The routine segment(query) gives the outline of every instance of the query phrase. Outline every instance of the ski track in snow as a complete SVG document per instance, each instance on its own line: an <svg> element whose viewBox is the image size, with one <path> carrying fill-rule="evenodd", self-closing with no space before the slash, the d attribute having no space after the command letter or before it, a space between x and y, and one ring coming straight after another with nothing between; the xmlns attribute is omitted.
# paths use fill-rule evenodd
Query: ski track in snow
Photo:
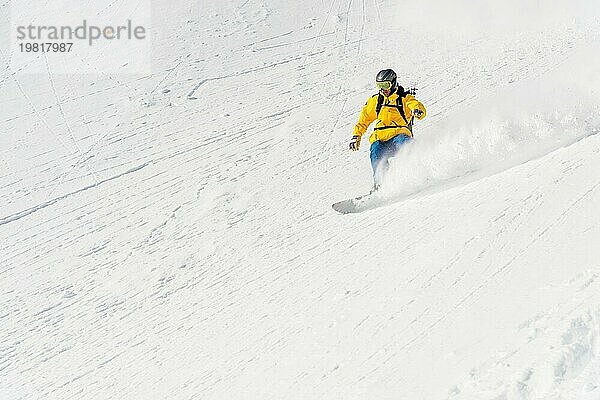
<svg viewBox="0 0 600 400"><path fill-rule="evenodd" d="M369 190L370 174L366 151L348 155L345 145L365 99L373 93L372 74L391 64L421 88L417 95L428 106L429 116L416 130L425 137L478 99L544 76L598 36L596 31L571 26L521 33L483 31L465 41L405 28L389 19L391 1L318 1L294 5L276 0L236 3L210 1L188 9L156 4L166 22L157 28L154 73L146 76L24 75L3 68L0 78L2 116L0 188L0 398L89 399L358 398L538 399L598 399L599 327L598 222L600 139L596 134L480 180L346 218L330 211L330 202ZM412 57L384 52L382 43L393 36ZM7 5L0 5L1 20L8 21ZM3 66L11 54L0 52Z"/></svg>

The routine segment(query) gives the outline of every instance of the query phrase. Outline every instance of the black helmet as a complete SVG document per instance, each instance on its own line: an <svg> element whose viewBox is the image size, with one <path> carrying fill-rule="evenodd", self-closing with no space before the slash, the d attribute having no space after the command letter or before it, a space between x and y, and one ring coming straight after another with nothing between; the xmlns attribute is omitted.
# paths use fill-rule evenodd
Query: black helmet
<svg viewBox="0 0 600 400"><path fill-rule="evenodd" d="M394 89L397 87L397 76L395 72L391 69L384 69L379 72L376 77L376 81L377 85L380 89L385 89L385 90ZM385 82L389 82L387 89L385 86L385 84L381 85L379 84Z"/></svg>

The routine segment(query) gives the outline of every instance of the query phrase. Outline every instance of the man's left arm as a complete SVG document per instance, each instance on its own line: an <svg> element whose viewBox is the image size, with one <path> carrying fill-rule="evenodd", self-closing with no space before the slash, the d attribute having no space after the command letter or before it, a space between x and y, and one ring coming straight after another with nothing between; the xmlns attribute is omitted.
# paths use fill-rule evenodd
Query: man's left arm
<svg viewBox="0 0 600 400"><path fill-rule="evenodd" d="M411 111L412 114L420 120L426 117L426 110L424 106L421 102L417 100L411 95L409 96L408 96L406 100L406 104L407 108Z"/></svg>

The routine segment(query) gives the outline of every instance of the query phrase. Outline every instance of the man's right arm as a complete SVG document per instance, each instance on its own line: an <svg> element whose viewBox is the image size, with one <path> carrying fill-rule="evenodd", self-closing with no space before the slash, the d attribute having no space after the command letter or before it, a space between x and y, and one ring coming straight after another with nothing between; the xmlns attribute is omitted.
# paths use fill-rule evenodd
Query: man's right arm
<svg viewBox="0 0 600 400"><path fill-rule="evenodd" d="M362 136L367 130L369 125L377 118L376 111L377 99L377 95L370 97L366 103L361 112L358 123L354 126L353 136Z"/></svg>
<svg viewBox="0 0 600 400"><path fill-rule="evenodd" d="M367 131L368 127L377 117L376 112L377 98L377 94L369 99L363 108L359 118L359 122L355 125L352 138L349 144L349 148L354 151L357 151L359 148L362 135Z"/></svg>

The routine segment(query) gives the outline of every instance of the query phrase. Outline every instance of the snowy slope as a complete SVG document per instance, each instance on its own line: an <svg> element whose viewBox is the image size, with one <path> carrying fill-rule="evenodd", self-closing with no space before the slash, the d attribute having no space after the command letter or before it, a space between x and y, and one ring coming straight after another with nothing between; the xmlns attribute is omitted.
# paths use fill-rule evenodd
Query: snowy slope
<svg viewBox="0 0 600 400"><path fill-rule="evenodd" d="M465 1L404 4L387 0L286 2L281 0L187 2L153 2L153 73L148 75L99 75L22 74L9 68L10 48L3 37L0 73L0 399L367 399L600 399L600 221L597 210L600 200L600 113L599 6L592 1L469 4ZM371 185L367 145L356 154L347 152L347 142L362 105L375 90L372 81L379 69L393 67L407 86L416 85L430 115L416 127L416 141L397 156L385 190L395 196L426 190L418 196L357 215L336 215L329 206L334 201L367 191ZM2 27L7 25L11 14L7 3L0 4Z"/></svg>

